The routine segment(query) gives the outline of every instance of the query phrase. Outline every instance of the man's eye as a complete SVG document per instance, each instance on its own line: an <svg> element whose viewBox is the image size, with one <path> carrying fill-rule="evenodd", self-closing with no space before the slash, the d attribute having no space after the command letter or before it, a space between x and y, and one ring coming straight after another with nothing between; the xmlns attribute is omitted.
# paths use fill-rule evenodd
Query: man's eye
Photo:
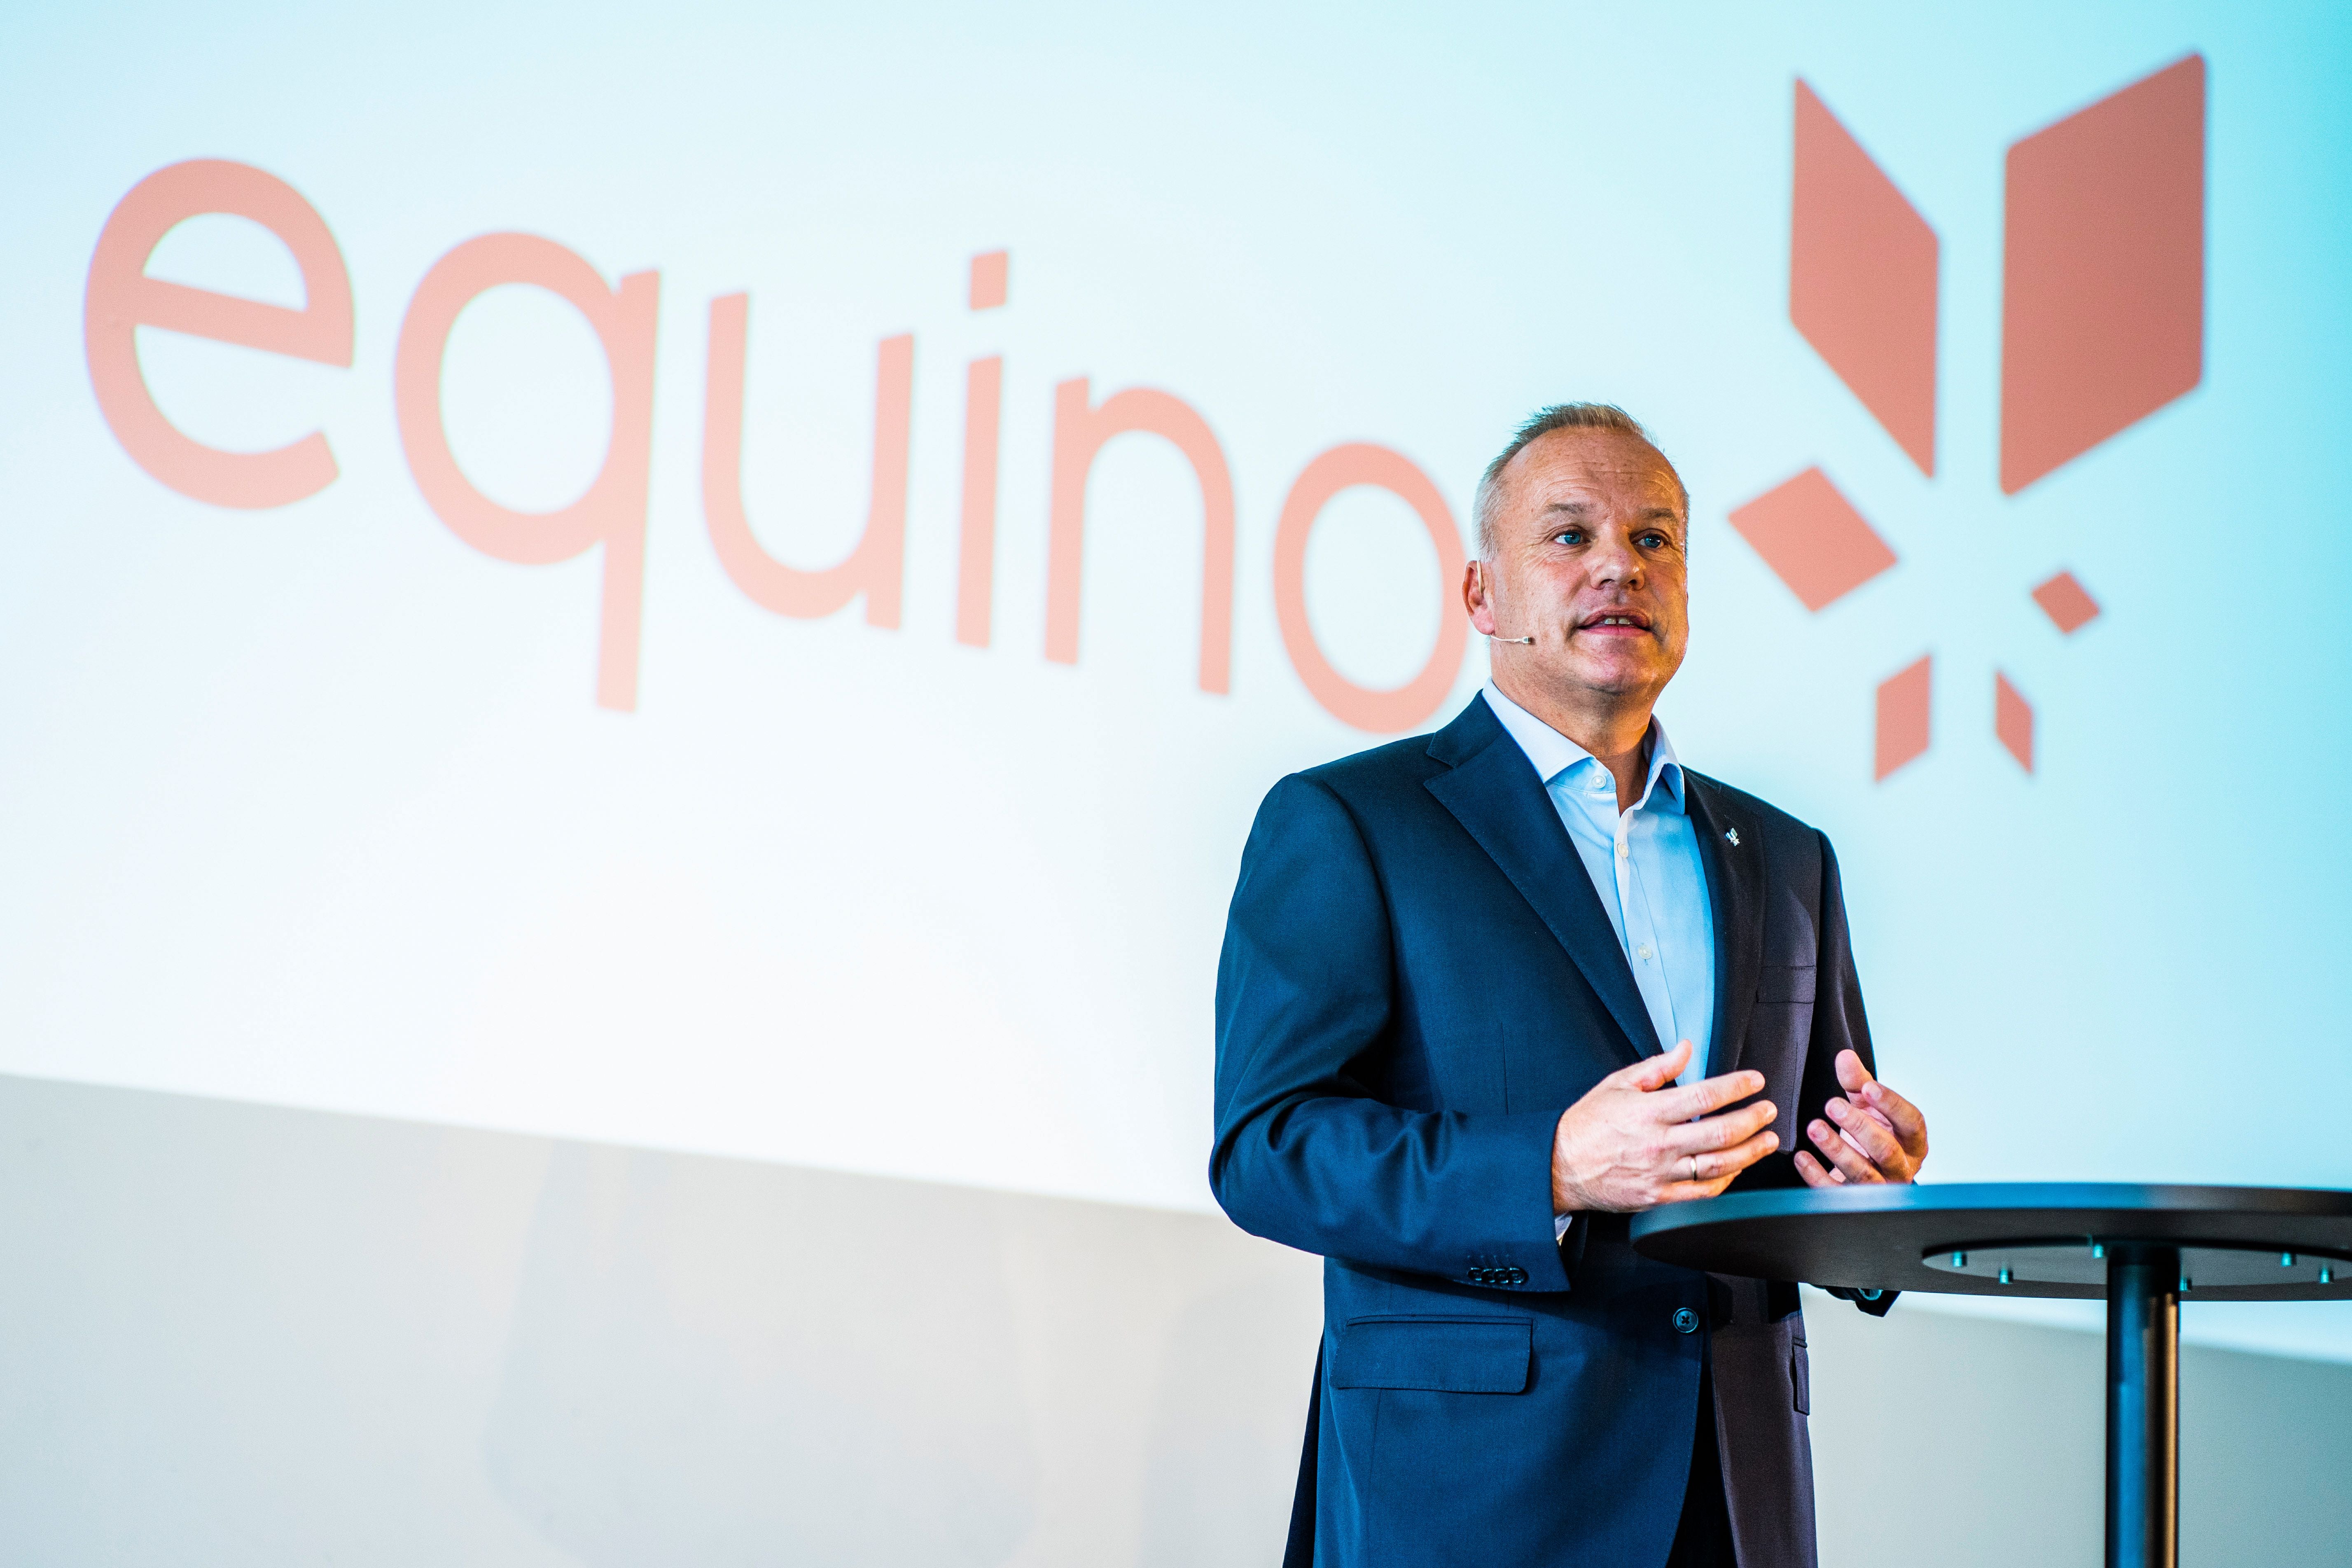
<svg viewBox="0 0 2352 1568"><path fill-rule="evenodd" d="M1569 529L1553 535L1553 542L1567 544L1580 543L1583 542L1584 536L1581 530Z"/></svg>
<svg viewBox="0 0 2352 1568"><path fill-rule="evenodd" d="M1664 534L1654 531L1642 534L1641 542L1645 548L1665 548L1670 542Z"/></svg>

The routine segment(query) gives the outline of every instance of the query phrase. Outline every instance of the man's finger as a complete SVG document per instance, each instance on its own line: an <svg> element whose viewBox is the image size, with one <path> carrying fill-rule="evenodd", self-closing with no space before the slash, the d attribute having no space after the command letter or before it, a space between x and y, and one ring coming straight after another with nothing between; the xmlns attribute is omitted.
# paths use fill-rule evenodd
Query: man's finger
<svg viewBox="0 0 2352 1568"><path fill-rule="evenodd" d="M1892 1128L1909 1162L1915 1165L1925 1158L1927 1151L1926 1118L1908 1100L1885 1086L1872 1074L1852 1048L1841 1051L1835 1061L1835 1075L1856 1106L1871 1111Z"/></svg>
<svg viewBox="0 0 2352 1568"><path fill-rule="evenodd" d="M1886 1123L1879 1118L1833 1097L1824 1104L1825 1114L1843 1131L1847 1141L1855 1146L1883 1172L1896 1170L1907 1162L1907 1153Z"/></svg>
<svg viewBox="0 0 2352 1568"><path fill-rule="evenodd" d="M1815 1121L1807 1131L1815 1146L1816 1157L1823 1159L1834 1173L1852 1183L1882 1183L1885 1178L1874 1163L1843 1136L1837 1128L1824 1121Z"/></svg>
<svg viewBox="0 0 2352 1568"><path fill-rule="evenodd" d="M1924 1115L1906 1099L1879 1081L1874 1081L1868 1088L1859 1092L1860 1102L1887 1121L1907 1151L1916 1157L1925 1152L1927 1131Z"/></svg>
<svg viewBox="0 0 2352 1568"><path fill-rule="evenodd" d="M1655 1113L1663 1120L1678 1121L1696 1119L1761 1092L1766 1081L1762 1074L1752 1070L1742 1070L1699 1081L1673 1090L1659 1093L1654 1103Z"/></svg>
<svg viewBox="0 0 2352 1568"><path fill-rule="evenodd" d="M1692 1044L1685 1039L1666 1053L1650 1058L1610 1075L1603 1083L1646 1091L1654 1091L1672 1082L1687 1065Z"/></svg>
<svg viewBox="0 0 2352 1568"><path fill-rule="evenodd" d="M1728 1185L1731 1178L1727 1177L1718 1181L1696 1183L1685 1181L1674 1184L1662 1191L1658 1199L1658 1205L1673 1203L1691 1201L1720 1195Z"/></svg>
<svg viewBox="0 0 2352 1568"><path fill-rule="evenodd" d="M1694 1173L1693 1179L1702 1184L1727 1180L1778 1149L1777 1134L1766 1130L1729 1147L1690 1156L1685 1163Z"/></svg>
<svg viewBox="0 0 2352 1568"><path fill-rule="evenodd" d="M1804 1162L1802 1171L1811 1173L1806 1176L1809 1181L1820 1178L1816 1184L1832 1188L1841 1187L1848 1184L1844 1174L1832 1167L1824 1167L1808 1152L1801 1152L1795 1159Z"/></svg>
<svg viewBox="0 0 2352 1568"><path fill-rule="evenodd" d="M1839 1052L1834 1061L1835 1077L1849 1094L1859 1096L1874 1079L1862 1061L1857 1052L1850 1047Z"/></svg>
<svg viewBox="0 0 2352 1568"><path fill-rule="evenodd" d="M1676 1202L1719 1194L1732 1178L1778 1148L1778 1136L1769 1131L1761 1132L1733 1148L1686 1157L1682 1165L1685 1173L1695 1168L1697 1175L1671 1182L1662 1189L1660 1202Z"/></svg>
<svg viewBox="0 0 2352 1568"><path fill-rule="evenodd" d="M1769 1102L1761 1101L1721 1115L1681 1122L1667 1130L1664 1147L1677 1159L1731 1147L1753 1137L1777 1119L1777 1109Z"/></svg>
<svg viewBox="0 0 2352 1568"><path fill-rule="evenodd" d="M1843 1181L1869 1183L1880 1180L1876 1166L1832 1124L1818 1119L1807 1128L1807 1136L1812 1146L1811 1153L1829 1169L1833 1178Z"/></svg>

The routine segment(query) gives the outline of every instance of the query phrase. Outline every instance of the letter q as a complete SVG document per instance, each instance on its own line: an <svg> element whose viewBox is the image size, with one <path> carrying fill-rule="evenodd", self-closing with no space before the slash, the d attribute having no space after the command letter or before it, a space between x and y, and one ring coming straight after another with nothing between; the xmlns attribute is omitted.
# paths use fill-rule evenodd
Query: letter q
<svg viewBox="0 0 2352 1568"><path fill-rule="evenodd" d="M625 276L615 290L579 255L551 240L522 234L491 234L465 241L442 258L417 286L400 331L394 366L395 407L402 445L413 477L429 507L458 538L495 559L524 564L556 563L604 546L596 700L601 707L626 711L635 709L650 458L658 274L649 271ZM486 498L463 473L449 446L443 419L440 382L450 332L467 304L492 288L517 283L543 288L577 308L593 330L606 355L614 394L612 426L604 462L588 491L569 507L543 514L512 510Z"/></svg>

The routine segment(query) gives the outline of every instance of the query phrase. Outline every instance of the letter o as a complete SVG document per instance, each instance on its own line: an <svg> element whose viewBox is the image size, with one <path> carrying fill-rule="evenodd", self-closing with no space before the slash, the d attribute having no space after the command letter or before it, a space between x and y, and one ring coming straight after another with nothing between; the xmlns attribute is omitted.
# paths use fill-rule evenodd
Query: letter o
<svg viewBox="0 0 2352 1568"><path fill-rule="evenodd" d="M1433 482L1410 460L1391 449L1363 442L1333 447L1313 459L1293 485L1281 513L1275 543L1274 586L1278 625L1290 662L1312 696L1331 714L1351 726L1376 732L1402 732L1426 720L1446 698L1460 669L1468 627L1449 595L1465 571L1465 554L1455 522ZM1304 580L1306 550L1314 526L1328 503L1341 491L1360 485L1387 489L1411 505L1429 532L1439 561L1440 629L1428 662L1409 683L1391 690L1364 688L1340 675L1320 653L1307 610Z"/></svg>

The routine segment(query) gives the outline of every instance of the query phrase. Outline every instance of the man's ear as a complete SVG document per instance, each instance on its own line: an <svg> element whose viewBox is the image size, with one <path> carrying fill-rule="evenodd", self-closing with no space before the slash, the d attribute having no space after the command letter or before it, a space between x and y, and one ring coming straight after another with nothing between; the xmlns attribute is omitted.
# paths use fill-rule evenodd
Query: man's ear
<svg viewBox="0 0 2352 1568"><path fill-rule="evenodd" d="M1474 628L1482 635L1491 637L1496 633L1494 608L1481 562L1475 557L1465 563L1463 589L1463 600Z"/></svg>

